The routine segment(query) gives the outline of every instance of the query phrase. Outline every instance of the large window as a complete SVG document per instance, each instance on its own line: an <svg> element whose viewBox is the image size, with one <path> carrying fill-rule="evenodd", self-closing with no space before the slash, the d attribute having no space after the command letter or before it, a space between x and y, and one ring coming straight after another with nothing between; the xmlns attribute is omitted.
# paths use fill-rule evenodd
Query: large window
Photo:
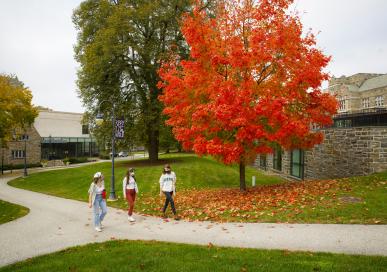
<svg viewBox="0 0 387 272"><path fill-rule="evenodd" d="M260 168L264 169L265 171L267 166L266 155L264 154L260 154L259 159L259 164Z"/></svg>
<svg viewBox="0 0 387 272"><path fill-rule="evenodd" d="M365 108L369 108L370 107L370 103L369 98L363 98L362 101L362 107Z"/></svg>
<svg viewBox="0 0 387 272"><path fill-rule="evenodd" d="M20 159L25 158L25 151L23 150L12 150L12 158L15 159Z"/></svg>
<svg viewBox="0 0 387 272"><path fill-rule="evenodd" d="M375 99L375 104L378 108L379 107L384 105L384 97L382 96L376 96Z"/></svg>
<svg viewBox="0 0 387 272"><path fill-rule="evenodd" d="M274 150L273 157L273 169L275 169L281 171L282 169L282 152L281 148L277 148Z"/></svg>
<svg viewBox="0 0 387 272"><path fill-rule="evenodd" d="M297 149L298 150L293 150L291 153L291 172L290 170L291 175L302 179L304 178L304 154L303 150Z"/></svg>
<svg viewBox="0 0 387 272"><path fill-rule="evenodd" d="M82 125L82 134L84 135L89 134L89 126L87 125Z"/></svg>
<svg viewBox="0 0 387 272"><path fill-rule="evenodd" d="M346 108L346 99L347 97L345 96L343 97L339 97L339 110L343 111L346 110L347 106Z"/></svg>

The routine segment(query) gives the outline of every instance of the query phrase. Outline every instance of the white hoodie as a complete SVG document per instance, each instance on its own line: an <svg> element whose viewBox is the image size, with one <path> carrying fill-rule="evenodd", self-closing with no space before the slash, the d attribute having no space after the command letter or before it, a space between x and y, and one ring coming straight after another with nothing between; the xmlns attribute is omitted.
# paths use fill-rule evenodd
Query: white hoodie
<svg viewBox="0 0 387 272"><path fill-rule="evenodd" d="M174 172L172 171L171 173L167 174L162 174L159 181L160 185L160 190L164 192L175 192L176 176Z"/></svg>

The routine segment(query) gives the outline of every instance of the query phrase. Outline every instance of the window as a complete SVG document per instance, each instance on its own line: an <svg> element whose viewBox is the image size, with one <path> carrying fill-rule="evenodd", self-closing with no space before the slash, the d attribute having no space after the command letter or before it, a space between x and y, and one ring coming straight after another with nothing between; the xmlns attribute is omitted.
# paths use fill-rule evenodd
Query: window
<svg viewBox="0 0 387 272"><path fill-rule="evenodd" d="M370 103L369 98L363 98L362 101L362 107L365 108L369 108L370 107Z"/></svg>
<svg viewBox="0 0 387 272"><path fill-rule="evenodd" d="M342 97L339 97L339 110L346 110L347 106L346 108L346 96Z"/></svg>
<svg viewBox="0 0 387 272"><path fill-rule="evenodd" d="M29 139L29 135L27 134L19 135L14 133L12 136L12 139L15 141L28 141Z"/></svg>
<svg viewBox="0 0 387 272"><path fill-rule="evenodd" d="M82 125L82 134L89 134L89 126L87 125Z"/></svg>
<svg viewBox="0 0 387 272"><path fill-rule="evenodd" d="M259 159L259 164L260 168L264 169L265 171L266 169L267 164L266 159L266 155L262 154L261 154L259 158L260 160Z"/></svg>
<svg viewBox="0 0 387 272"><path fill-rule="evenodd" d="M382 96L376 96L375 99L375 104L378 108L379 107L384 105L384 97Z"/></svg>
<svg viewBox="0 0 387 272"><path fill-rule="evenodd" d="M282 152L281 148L277 148L274 150L273 157L273 169L280 171L282 170Z"/></svg>
<svg viewBox="0 0 387 272"><path fill-rule="evenodd" d="M23 150L12 150L12 158L14 159L18 159L25 158L25 151Z"/></svg>
<svg viewBox="0 0 387 272"><path fill-rule="evenodd" d="M303 150L296 149L298 150L293 150L291 153L291 169L290 174L293 176L303 179L304 177L304 154Z"/></svg>

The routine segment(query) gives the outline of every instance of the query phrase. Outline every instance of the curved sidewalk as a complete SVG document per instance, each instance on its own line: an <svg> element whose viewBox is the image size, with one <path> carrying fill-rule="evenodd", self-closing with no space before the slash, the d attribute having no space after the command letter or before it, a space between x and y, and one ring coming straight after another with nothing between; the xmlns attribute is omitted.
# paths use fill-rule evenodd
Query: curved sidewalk
<svg viewBox="0 0 387 272"><path fill-rule="evenodd" d="M0 181L0 199L28 207L31 211L28 215L11 222L0 225L0 266L2 266L28 258L60 250L72 246L115 239L148 240L154 240L205 245L209 243L220 246L226 246L268 249L281 249L369 255L382 255L387 256L387 225L351 225L313 224L225 223L172 221L166 222L160 218L154 217L136 216L137 222L133 224L128 223L125 211L109 207L108 214L104 221L105 228L103 232L97 233L92 226L92 210L87 207L87 203L50 196L43 194L15 188L7 185L8 181L15 177L2 177Z"/></svg>

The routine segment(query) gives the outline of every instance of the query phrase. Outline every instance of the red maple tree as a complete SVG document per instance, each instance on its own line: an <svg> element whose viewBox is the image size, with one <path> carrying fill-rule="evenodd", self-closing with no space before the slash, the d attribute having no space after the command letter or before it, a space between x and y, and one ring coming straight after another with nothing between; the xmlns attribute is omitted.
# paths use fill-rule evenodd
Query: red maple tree
<svg viewBox="0 0 387 272"><path fill-rule="evenodd" d="M320 91L321 82L330 78L323 70L331 59L316 47L315 37L310 31L306 34L302 34L303 27L297 14L292 14L287 10L294 0L224 0L219 2L215 14L209 15L202 7L202 1L197 1L193 12L185 16L182 21L182 31L190 48L190 56L187 61L174 57L159 70L161 81L158 86L164 89L160 99L165 105L164 114L169 116L167 124L172 126L174 135L186 150L192 150L199 155L210 154L227 164L240 163L240 189L245 191L245 165L253 161L259 153L270 153L274 146L281 146L285 149L300 148L310 148L322 141L322 133L310 130L312 125L325 126L332 123L332 115L337 111L337 102L335 98Z"/></svg>

